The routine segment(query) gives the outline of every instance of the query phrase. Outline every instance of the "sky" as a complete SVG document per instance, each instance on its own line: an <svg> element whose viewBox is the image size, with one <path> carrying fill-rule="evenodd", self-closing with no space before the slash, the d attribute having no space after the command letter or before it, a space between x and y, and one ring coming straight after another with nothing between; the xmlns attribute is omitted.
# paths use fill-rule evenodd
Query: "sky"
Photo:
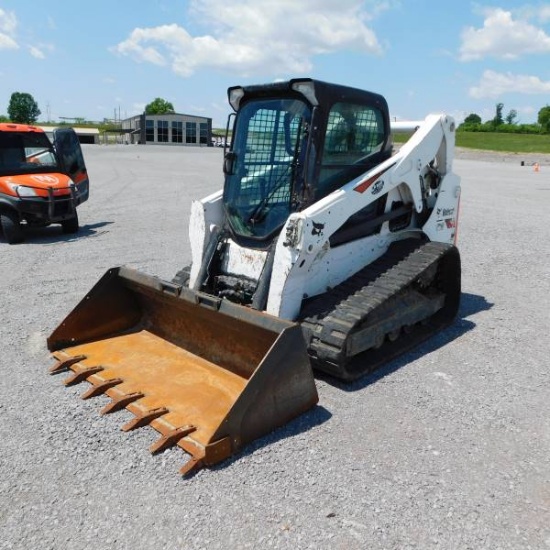
<svg viewBox="0 0 550 550"><path fill-rule="evenodd" d="M473 112L486 121L495 117L497 103L502 103L504 116L515 109L519 124L536 122L539 109L550 104L550 2L524 3L520 1L470 2L463 0L113 0L0 0L0 114L6 114L12 92L31 93L41 110L40 121L58 121L79 118L94 121L128 117L142 113L146 104L160 97L172 103L177 113L211 117L215 128L225 127L228 113L227 92L228 86L265 83L299 77L308 77L369 90L386 96L393 120L419 120L431 113L448 113L460 121Z"/></svg>

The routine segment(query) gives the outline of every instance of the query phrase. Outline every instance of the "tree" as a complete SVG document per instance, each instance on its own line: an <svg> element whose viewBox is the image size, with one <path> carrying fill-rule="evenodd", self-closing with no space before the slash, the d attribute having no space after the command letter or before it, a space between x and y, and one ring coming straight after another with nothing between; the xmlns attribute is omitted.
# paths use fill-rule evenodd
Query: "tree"
<svg viewBox="0 0 550 550"><path fill-rule="evenodd" d="M541 108L538 113L538 122L542 127L545 132L550 133L550 105L546 105L546 106Z"/></svg>
<svg viewBox="0 0 550 550"><path fill-rule="evenodd" d="M503 103L498 103L496 106L496 113L494 118L492 122L493 122L494 126L498 126L503 124L504 121L502 113L503 113L504 105Z"/></svg>
<svg viewBox="0 0 550 550"><path fill-rule="evenodd" d="M4 115L0 115L0 123L5 123L10 121L8 117Z"/></svg>
<svg viewBox="0 0 550 550"><path fill-rule="evenodd" d="M464 124L479 124L483 121L482 120L480 116L474 113L469 114L464 120Z"/></svg>
<svg viewBox="0 0 550 550"><path fill-rule="evenodd" d="M515 123L515 121L517 117L517 112L515 109L511 109L513 110L510 110L505 119L507 124L510 125L516 124Z"/></svg>
<svg viewBox="0 0 550 550"><path fill-rule="evenodd" d="M174 113L175 111L173 105L169 102L161 98L156 98L150 103L146 105L145 110L145 114L149 115Z"/></svg>
<svg viewBox="0 0 550 550"><path fill-rule="evenodd" d="M15 123L33 124L37 121L41 111L39 110L37 102L34 100L33 96L27 93L14 92L11 96L8 108L8 115L11 121Z"/></svg>

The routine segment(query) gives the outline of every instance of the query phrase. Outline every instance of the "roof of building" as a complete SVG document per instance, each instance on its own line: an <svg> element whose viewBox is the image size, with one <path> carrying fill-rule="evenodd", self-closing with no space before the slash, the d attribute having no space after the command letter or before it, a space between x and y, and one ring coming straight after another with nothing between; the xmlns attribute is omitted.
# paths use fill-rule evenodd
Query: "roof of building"
<svg viewBox="0 0 550 550"><path fill-rule="evenodd" d="M99 135L99 128L79 127L69 126L74 130L76 134L85 135ZM64 125L62 126L39 126L46 132L53 132L55 129L68 127Z"/></svg>
<svg viewBox="0 0 550 550"><path fill-rule="evenodd" d="M201 115L185 113L179 113L173 112L175 113L152 114L145 114L146 117L184 117L200 119L208 120L212 118ZM123 121L136 119L144 115L142 114L136 115L123 119Z"/></svg>

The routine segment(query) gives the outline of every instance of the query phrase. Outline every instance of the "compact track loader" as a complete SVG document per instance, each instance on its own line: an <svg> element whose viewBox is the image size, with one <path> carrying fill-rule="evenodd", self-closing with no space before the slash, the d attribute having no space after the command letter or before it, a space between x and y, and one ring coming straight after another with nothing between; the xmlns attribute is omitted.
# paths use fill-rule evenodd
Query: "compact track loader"
<svg viewBox="0 0 550 550"><path fill-rule="evenodd" d="M452 323L460 302L460 257L455 246L461 181L452 171L455 131L454 120L446 115L430 115L422 122L405 125L414 135L395 153L387 104L382 95L310 79L295 79L284 83L229 88L231 143L224 156L224 189L192 204L190 223L192 265L179 271L172 281L164 281L121 266L110 270L50 336L47 344L57 361L51 372L69 371L68 385L84 380L91 384L83 397L105 394L111 398L103 413L125 408L136 415L123 429L149 425L162 435L152 448L153 452L176 444L193 457L182 469L183 473L224 460L246 444L313 407L318 399L311 367L347 381L363 376Z"/></svg>

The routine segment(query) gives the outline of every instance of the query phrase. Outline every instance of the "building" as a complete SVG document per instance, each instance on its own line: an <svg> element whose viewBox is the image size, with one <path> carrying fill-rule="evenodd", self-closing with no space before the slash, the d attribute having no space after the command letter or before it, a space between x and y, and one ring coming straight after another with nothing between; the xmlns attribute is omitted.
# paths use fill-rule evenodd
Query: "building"
<svg viewBox="0 0 550 550"><path fill-rule="evenodd" d="M87 128L71 126L45 126L41 125L40 127L48 134L50 138L53 136L53 131L58 128L72 127L76 134L81 144L98 144L100 135L98 128Z"/></svg>
<svg viewBox="0 0 550 550"><path fill-rule="evenodd" d="M174 145L185 146L212 146L212 118L183 114L171 113L169 114L150 115L144 114L121 120L121 131L127 138L129 143Z"/></svg>

